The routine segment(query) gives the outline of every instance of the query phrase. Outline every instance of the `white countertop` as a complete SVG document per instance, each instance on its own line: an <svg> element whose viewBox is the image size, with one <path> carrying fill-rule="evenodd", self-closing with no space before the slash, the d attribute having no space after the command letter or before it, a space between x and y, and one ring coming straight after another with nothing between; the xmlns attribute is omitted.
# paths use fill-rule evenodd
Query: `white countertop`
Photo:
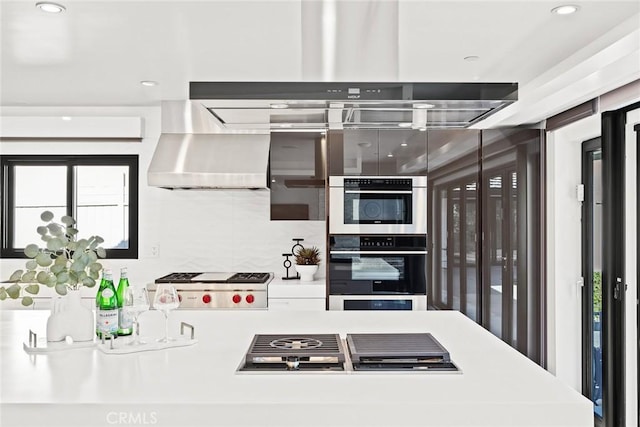
<svg viewBox="0 0 640 427"><path fill-rule="evenodd" d="M43 333L48 311L0 310L1 401L0 424L5 427L53 425L78 426L126 424L170 426L484 426L593 426L592 403L458 312L380 312L354 311L330 312L206 311L179 310L170 314L170 326L176 332L180 320L194 324L198 343L193 346L124 355L108 355L94 349L80 349L42 355L29 355L21 349L30 328ZM463 374L423 373L236 373L254 333L338 333L344 338L347 332L431 332L449 351L453 360L462 370ZM162 313L152 311L141 316L142 333L159 336L163 328Z"/></svg>

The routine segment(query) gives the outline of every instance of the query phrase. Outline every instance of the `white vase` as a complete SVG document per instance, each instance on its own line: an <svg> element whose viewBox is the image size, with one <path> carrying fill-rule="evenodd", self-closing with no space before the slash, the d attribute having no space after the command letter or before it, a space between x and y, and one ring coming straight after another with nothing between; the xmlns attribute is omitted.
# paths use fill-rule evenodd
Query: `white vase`
<svg viewBox="0 0 640 427"><path fill-rule="evenodd" d="M318 265L301 265L295 264L296 271L300 274L300 280L304 282L309 282L314 280L314 275L318 269Z"/></svg>
<svg viewBox="0 0 640 427"><path fill-rule="evenodd" d="M93 311L82 305L81 298L81 294L79 290L68 290L65 296L55 301L50 315L47 321L47 342L57 342L64 341L68 336L75 342L84 342L93 340L95 332L95 325Z"/></svg>

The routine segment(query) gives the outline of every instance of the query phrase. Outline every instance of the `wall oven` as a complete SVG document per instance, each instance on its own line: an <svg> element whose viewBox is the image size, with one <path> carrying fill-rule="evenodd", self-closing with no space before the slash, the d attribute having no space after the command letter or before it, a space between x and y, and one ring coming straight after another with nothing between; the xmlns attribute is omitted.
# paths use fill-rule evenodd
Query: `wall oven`
<svg viewBox="0 0 640 427"><path fill-rule="evenodd" d="M427 210L427 180L426 176L404 177L355 177L333 176L329 178L329 201L330 205L329 226L329 234L426 234L427 226L426 214Z"/></svg>
<svg viewBox="0 0 640 427"><path fill-rule="evenodd" d="M330 235L330 245L328 265L329 269L329 310L426 310L426 235Z"/></svg>

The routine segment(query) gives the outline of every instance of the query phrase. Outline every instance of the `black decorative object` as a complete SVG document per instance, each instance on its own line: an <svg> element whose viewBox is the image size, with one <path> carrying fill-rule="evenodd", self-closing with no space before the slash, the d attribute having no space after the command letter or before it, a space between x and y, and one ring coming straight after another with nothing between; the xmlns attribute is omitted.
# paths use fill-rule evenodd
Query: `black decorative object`
<svg viewBox="0 0 640 427"><path fill-rule="evenodd" d="M283 265L286 270L286 277L281 278L284 280L292 280L299 279L300 277L299 273L296 272L296 275L292 277L289 276L289 270L292 265L292 261L288 258L295 255L295 250L304 248L300 242L305 240L301 238L293 238L292 240L295 242L291 249L291 253L286 253L282 254L285 258Z"/></svg>
<svg viewBox="0 0 640 427"><path fill-rule="evenodd" d="M304 239L300 238L294 238L292 239L295 243L296 242L292 247L291 252L294 256L296 252L296 248L301 249L305 247L299 242L304 241Z"/></svg>
<svg viewBox="0 0 640 427"><path fill-rule="evenodd" d="M296 272L296 276L292 277L289 276L289 270L292 265L292 261L288 258L294 254L288 253L283 253L285 254L281 254L285 257L283 264L286 270L286 277L282 277L283 280L289 280L298 279L299 276Z"/></svg>

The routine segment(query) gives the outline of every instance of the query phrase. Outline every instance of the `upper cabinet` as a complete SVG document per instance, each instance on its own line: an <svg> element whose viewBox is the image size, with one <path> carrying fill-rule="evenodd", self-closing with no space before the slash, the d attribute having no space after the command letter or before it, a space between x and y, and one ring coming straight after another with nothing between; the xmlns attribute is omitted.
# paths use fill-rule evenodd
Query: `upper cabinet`
<svg viewBox="0 0 640 427"><path fill-rule="evenodd" d="M326 147L326 138L324 133L318 132L272 132L271 137L270 158L271 220L325 220Z"/></svg>
<svg viewBox="0 0 640 427"><path fill-rule="evenodd" d="M417 130L399 129L397 130L354 130L332 131L328 132L329 164L329 176L385 176L408 175L425 175L427 170L427 132Z"/></svg>

